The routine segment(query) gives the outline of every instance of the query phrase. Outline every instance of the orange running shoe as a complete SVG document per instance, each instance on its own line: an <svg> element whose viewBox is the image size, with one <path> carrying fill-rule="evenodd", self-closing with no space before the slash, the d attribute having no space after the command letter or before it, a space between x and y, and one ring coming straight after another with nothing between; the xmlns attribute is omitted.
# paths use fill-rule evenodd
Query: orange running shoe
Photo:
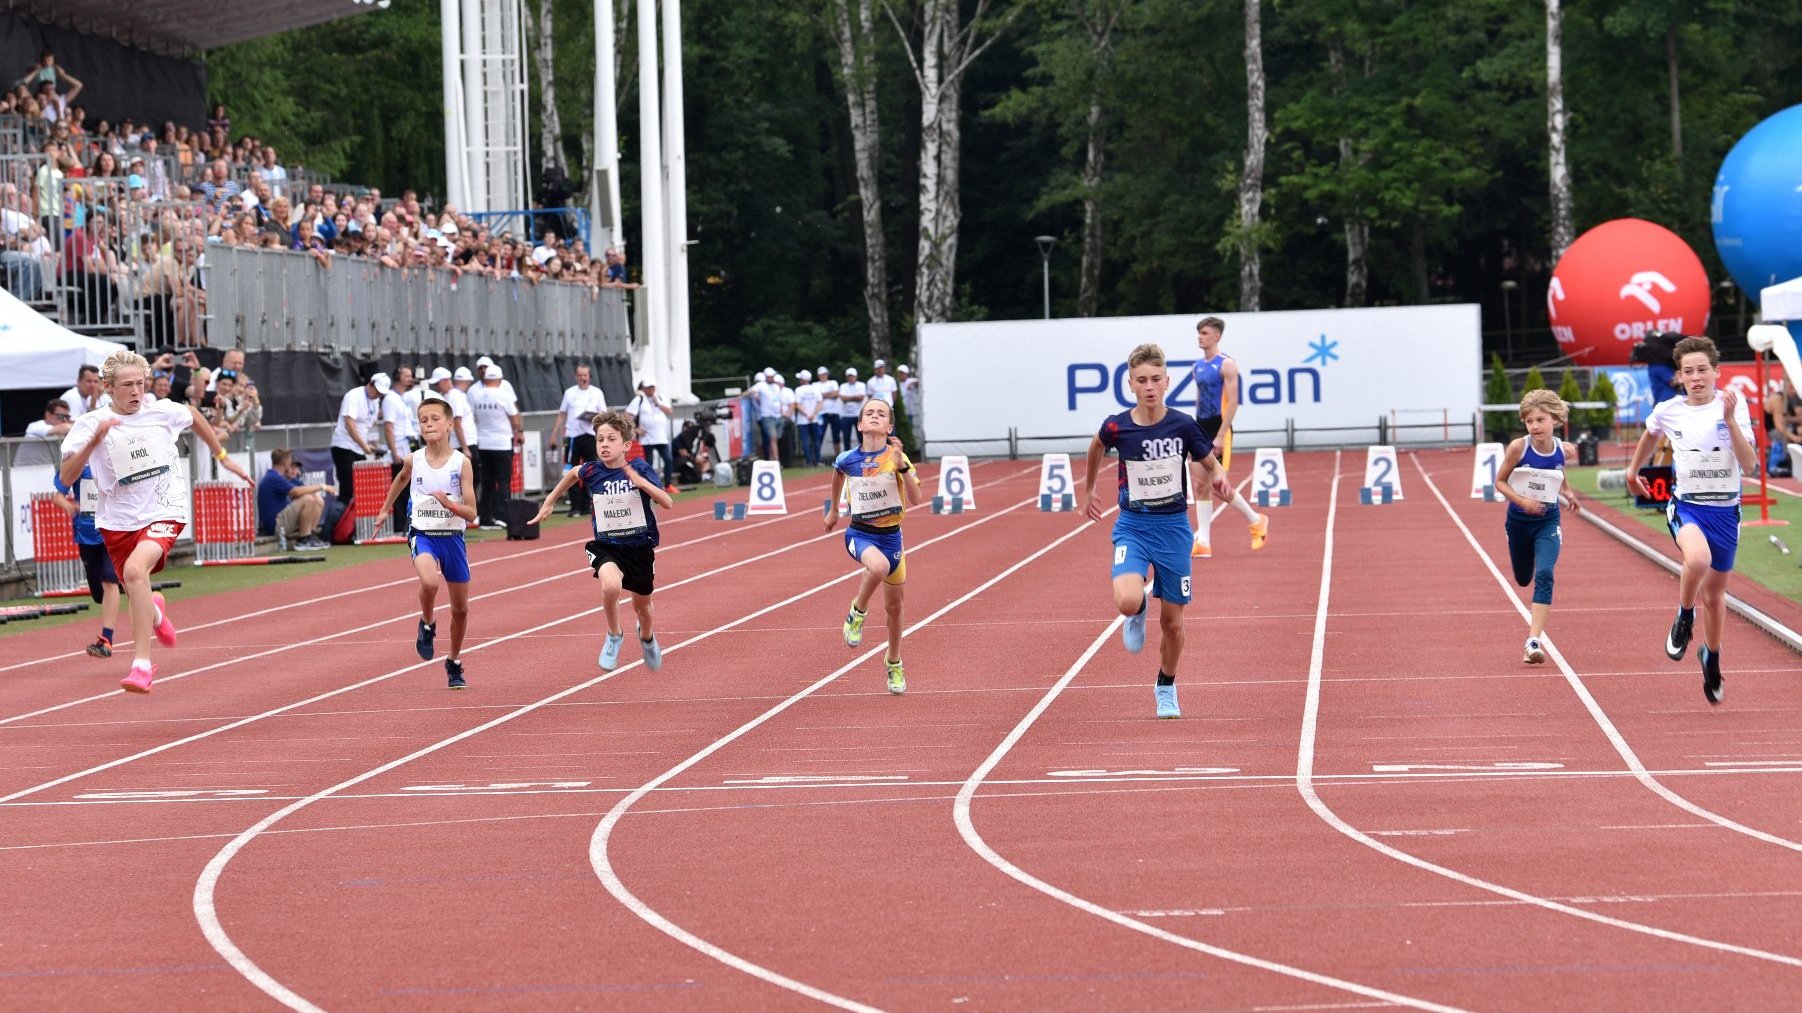
<svg viewBox="0 0 1802 1013"><path fill-rule="evenodd" d="M1193 541L1192 550L1192 558L1211 558L1211 547L1208 543L1203 542L1198 535Z"/></svg>
<svg viewBox="0 0 1802 1013"><path fill-rule="evenodd" d="M1262 549L1265 545L1268 537L1269 525L1269 517L1265 514L1260 514L1257 520L1249 526L1251 538L1251 547L1253 551Z"/></svg>

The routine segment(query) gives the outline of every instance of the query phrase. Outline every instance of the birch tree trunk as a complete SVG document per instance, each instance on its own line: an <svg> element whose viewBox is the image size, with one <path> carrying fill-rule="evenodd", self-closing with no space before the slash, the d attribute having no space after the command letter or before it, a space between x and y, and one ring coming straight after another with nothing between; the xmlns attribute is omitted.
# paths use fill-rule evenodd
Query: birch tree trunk
<svg viewBox="0 0 1802 1013"><path fill-rule="evenodd" d="M1238 197L1241 268L1239 310L1253 312L1260 310L1261 294L1260 257L1257 234L1260 215L1266 134L1265 121L1265 78L1261 50L1260 0L1244 0L1245 41L1244 46L1247 80L1248 135Z"/></svg>
<svg viewBox="0 0 1802 1013"><path fill-rule="evenodd" d="M1360 209L1354 206L1348 213L1344 225L1346 252L1346 284L1344 305L1348 307L1364 306L1368 298L1368 260L1369 226ZM1343 95L1347 87L1343 41L1334 36L1328 45L1329 65L1333 75L1333 93L1337 96ZM1342 169L1365 164L1369 155L1357 153L1352 138L1342 133L1338 138L1339 160ZM1359 195L1353 193L1352 202L1356 204Z"/></svg>
<svg viewBox="0 0 1802 1013"><path fill-rule="evenodd" d="M852 133L855 168L861 211L865 277L865 298L872 358L890 358L892 349L887 297L886 249L878 170L880 131L876 86L873 0L830 0L832 28L839 52L841 72Z"/></svg>
<svg viewBox="0 0 1802 1013"><path fill-rule="evenodd" d="M554 168L567 174L568 165L562 147L560 118L555 98L553 43L553 0L539 0L537 22L537 44L535 48L536 67L541 84L541 172Z"/></svg>
<svg viewBox="0 0 1802 1013"><path fill-rule="evenodd" d="M1567 161L1566 116L1562 91L1561 0L1546 0L1547 100L1549 184L1552 221L1552 258L1555 263L1574 240L1574 215L1570 176Z"/></svg>
<svg viewBox="0 0 1802 1013"><path fill-rule="evenodd" d="M1077 312L1079 316L1092 317L1098 313L1102 254L1104 243L1101 190L1106 155L1105 90L1112 66L1111 32L1127 4L1118 0L1104 0L1091 6L1079 0L1073 0L1073 6L1089 35L1093 60L1090 102L1086 120L1087 144L1082 176L1083 196L1083 225L1082 254Z"/></svg>
<svg viewBox="0 0 1802 1013"><path fill-rule="evenodd" d="M1666 41L1667 67L1669 86L1669 111L1672 147L1672 157L1674 162L1681 163L1683 155L1679 82L1679 68L1677 28L1673 25L1667 28Z"/></svg>
<svg viewBox="0 0 1802 1013"><path fill-rule="evenodd" d="M930 307L934 320L951 320L954 308L956 267L961 221L961 121L962 73L947 76L940 97L939 185L940 190L936 228L941 283L934 289L936 300ZM947 41L955 29L956 3L947 3ZM953 52L948 45L947 56Z"/></svg>

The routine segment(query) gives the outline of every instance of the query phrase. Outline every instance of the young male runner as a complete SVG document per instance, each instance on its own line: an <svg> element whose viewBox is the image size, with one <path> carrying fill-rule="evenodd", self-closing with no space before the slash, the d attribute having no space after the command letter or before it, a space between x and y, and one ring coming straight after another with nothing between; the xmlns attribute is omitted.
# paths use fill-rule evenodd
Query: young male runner
<svg viewBox="0 0 1802 1013"><path fill-rule="evenodd" d="M460 658L467 625L470 573L464 534L468 524L477 519L473 470L467 457L450 446L455 417L449 402L435 396L424 397L417 411L418 427L425 446L407 455L390 485L375 524L380 528L404 490L409 493L408 545L419 582L420 617L414 646L422 661L434 657L435 607L440 583L447 587L451 618L451 646L445 662L448 689L458 690L466 687L465 670Z"/></svg>
<svg viewBox="0 0 1802 1013"><path fill-rule="evenodd" d="M1085 513L1098 522L1104 513L1093 494L1104 454L1111 449L1119 453L1117 500L1120 511L1113 528L1112 586L1116 608L1127 618L1122 630L1123 644L1130 653L1140 652L1145 641L1145 616L1150 595L1160 598L1160 661L1155 690L1157 718L1181 717L1174 681L1184 642L1183 609L1192 596L1190 547L1193 531L1188 521L1187 502L1195 466L1209 473L1211 489L1223 497L1232 490L1204 432L1192 417L1164 405L1170 382L1163 351L1155 343L1135 347L1128 359L1129 379L1137 404L1132 409L1107 418L1089 446L1084 479Z"/></svg>
<svg viewBox="0 0 1802 1013"><path fill-rule="evenodd" d="M1522 658L1525 664L1542 664L1546 656L1541 641L1553 598L1554 574L1562 546L1561 505L1574 513L1580 510L1575 492L1565 485L1564 465L1577 453L1573 444L1556 439L1555 429L1568 423L1569 406L1553 392L1542 388L1526 391L1518 412L1529 434L1510 442L1496 470L1496 491L1508 501L1505 525L1512 571L1518 586L1534 586L1528 633Z"/></svg>
<svg viewBox="0 0 1802 1013"><path fill-rule="evenodd" d="M1230 467L1232 426L1237 407L1239 373L1236 360L1218 350L1226 323L1221 318L1209 316L1197 323L1198 344L1202 353L1192 368L1197 399L1196 420L1214 448L1223 472ZM1268 537L1269 517L1255 511L1243 495L1233 491L1229 483L1228 494L1199 499L1196 505L1195 531L1191 554L1199 558L1211 557L1212 499L1228 503L1245 517L1250 526L1251 547L1254 551L1263 548Z"/></svg>

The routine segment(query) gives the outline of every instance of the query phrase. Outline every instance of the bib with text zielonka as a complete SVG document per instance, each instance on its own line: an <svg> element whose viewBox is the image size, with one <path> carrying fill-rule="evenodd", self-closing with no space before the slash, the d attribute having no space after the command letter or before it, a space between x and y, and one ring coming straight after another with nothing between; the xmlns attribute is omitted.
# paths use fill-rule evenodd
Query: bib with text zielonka
<svg viewBox="0 0 1802 1013"><path fill-rule="evenodd" d="M1177 456L1146 460L1128 460L1124 462L1127 470L1129 502L1146 507L1166 505L1186 496L1181 475L1185 458Z"/></svg>
<svg viewBox="0 0 1802 1013"><path fill-rule="evenodd" d="M1509 477L1509 483L1513 490L1528 500L1549 504L1557 504L1564 477L1562 470L1516 467Z"/></svg>
<svg viewBox="0 0 1802 1013"><path fill-rule="evenodd" d="M115 428L108 434L106 441L108 457L118 485L129 485L164 474L172 468L175 455L174 446L165 431L158 429L133 429Z"/></svg>
<svg viewBox="0 0 1802 1013"><path fill-rule="evenodd" d="M597 537L619 540L644 534L648 526L643 504L643 494L634 487L625 492L609 494L594 494L593 499L593 525Z"/></svg>
<svg viewBox="0 0 1802 1013"><path fill-rule="evenodd" d="M1697 502L1730 501L1739 497L1741 490L1741 477L1737 462L1728 449L1700 450L1688 450L1678 449L1675 455L1677 459L1677 487L1680 498Z"/></svg>
<svg viewBox="0 0 1802 1013"><path fill-rule="evenodd" d="M79 512L91 515L97 511L99 499L98 494L97 481L90 477L81 479L79 498Z"/></svg>
<svg viewBox="0 0 1802 1013"><path fill-rule="evenodd" d="M873 476L858 476L848 478L846 493L851 518L856 521L865 522L902 513L903 506L898 482L893 474L880 474Z"/></svg>

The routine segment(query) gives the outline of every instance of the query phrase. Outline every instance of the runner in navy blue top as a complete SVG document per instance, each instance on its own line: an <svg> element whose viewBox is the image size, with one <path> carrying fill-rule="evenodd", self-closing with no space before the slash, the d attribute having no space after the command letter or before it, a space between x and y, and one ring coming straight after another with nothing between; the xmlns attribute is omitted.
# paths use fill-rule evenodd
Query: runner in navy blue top
<svg viewBox="0 0 1802 1013"><path fill-rule="evenodd" d="M588 562L600 583L608 630L597 662L603 670L616 669L624 635L618 608L622 591L630 593L637 620L637 633L647 669L661 669L661 649L653 628L654 557L659 535L653 507L672 508L673 500L650 465L643 459L627 460L627 451L635 432L635 419L620 410L597 413L593 421L598 459L566 473L544 501L532 523L542 523L570 486L579 480L592 495L594 539L585 544Z"/></svg>
<svg viewBox="0 0 1802 1013"><path fill-rule="evenodd" d="M1496 489L1508 502L1505 524L1513 576L1519 586L1534 586L1528 635L1522 660L1527 664L1542 664L1546 656L1541 640L1553 598L1554 571L1561 549L1561 504L1575 512L1581 510L1573 491L1564 485L1566 456L1575 454L1575 446L1557 439L1555 429L1568 423L1569 406L1550 390L1534 389L1525 393L1518 411L1529 434L1510 442L1496 471Z"/></svg>
<svg viewBox="0 0 1802 1013"><path fill-rule="evenodd" d="M1194 467L1208 472L1214 492L1231 489L1213 453L1211 443L1192 417L1164 404L1170 381L1162 349L1153 343L1136 347L1128 358L1130 383L1138 403L1134 409L1107 418L1089 447L1084 483L1084 500L1087 517L1099 522L1104 512L1093 496L1104 454L1111 449L1119 453L1116 501L1120 512L1113 529L1112 583L1116 607L1126 619L1121 635L1129 653L1143 649L1148 599L1153 594L1161 600L1159 617L1161 637L1159 670L1156 683L1157 717L1180 718L1174 681L1183 645L1183 609L1192 596L1190 550L1193 533L1187 509Z"/></svg>
<svg viewBox="0 0 1802 1013"><path fill-rule="evenodd" d="M108 658L112 656L112 640L119 610L121 589L117 573L94 521L98 492L91 468L85 468L73 486L64 485L60 474L53 474L57 505L71 515L76 543L85 569L91 596L101 607L102 632L97 640L85 649L90 656Z"/></svg>

